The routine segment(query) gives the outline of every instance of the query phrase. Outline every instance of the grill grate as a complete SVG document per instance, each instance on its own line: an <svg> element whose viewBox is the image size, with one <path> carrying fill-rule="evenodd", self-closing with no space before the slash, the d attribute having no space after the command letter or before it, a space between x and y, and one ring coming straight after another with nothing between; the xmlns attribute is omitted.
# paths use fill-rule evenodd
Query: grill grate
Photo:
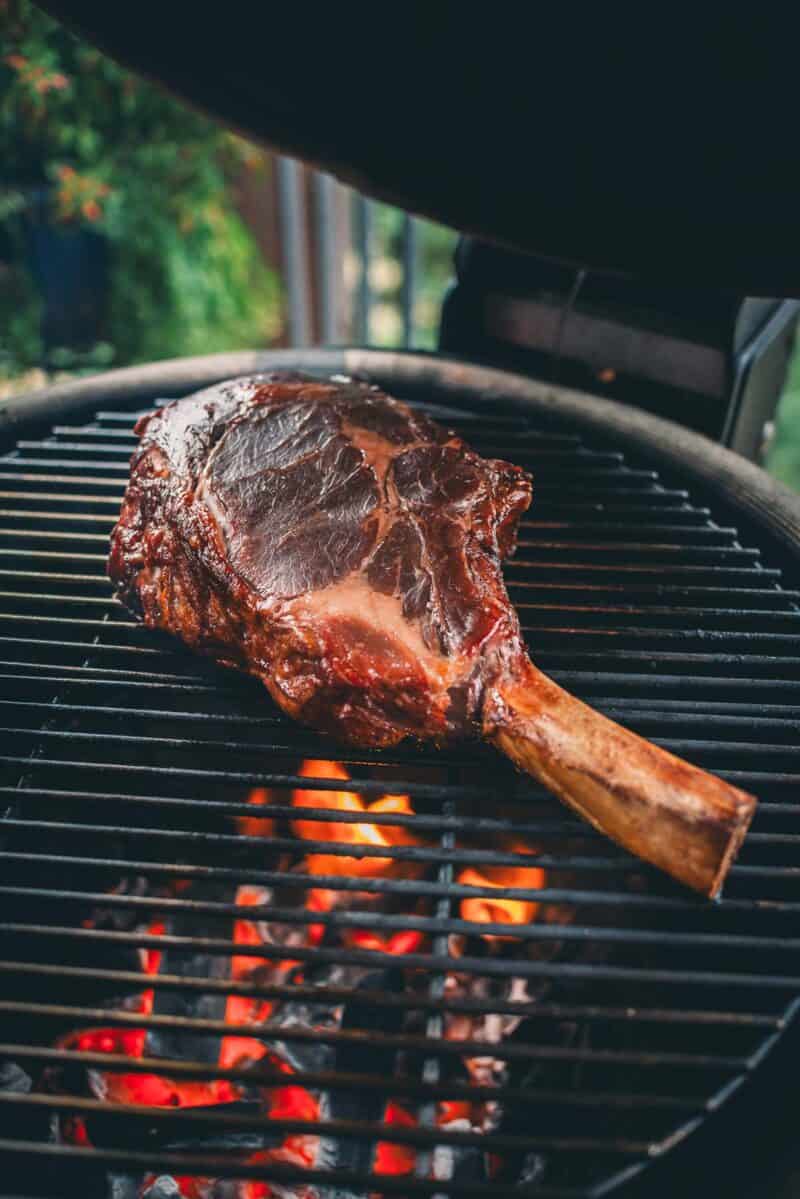
<svg viewBox="0 0 800 1199"><path fill-rule="evenodd" d="M107 537L117 513L133 443L130 412L100 411L89 424L61 425L0 459L0 723L3 750L0 910L2 1058L16 1062L34 1081L30 1093L2 1089L2 1153L21 1179L59 1180L69 1166L100 1196L107 1170L137 1190L146 1173L316 1182L328 1194L531 1194L574 1199L620 1182L682 1139L753 1071L781 1032L800 986L800 873L798 592L692 494L616 451L520 417L450 415L475 449L527 465L535 475L535 500L506 576L535 660L557 680L633 729L760 794L762 804L720 904L701 904L610 845L481 747L352 751L283 719L257 684L201 663L164 638L142 631L112 599L104 572ZM58 1038L77 1029L147 1030L145 1051L124 1063L125 1075L276 1087L285 1076L265 1060L249 1070L219 1061L221 1038L241 1029L225 1017L229 997L272 1002L274 1011L326 1009L328 1026L292 1018L270 1037L293 1064L292 1084L324 1097L326 1122L314 1131L325 1148L307 1161L244 1160L242 1145L264 1133L265 1117L252 1103L175 1108L108 1102L86 1087L87 1072L120 1073L120 1058L98 1046L58 1048ZM343 788L367 802L386 794L407 794L415 813L369 812L370 825L407 836L400 845L332 843L323 832L333 819L324 797ZM289 936L295 973L280 973L287 943L248 943L246 956L270 969L258 979L230 976L243 886L273 891L262 919ZM538 903L538 919L520 926L465 917L464 904L480 896ZM497 1104L496 1127L441 1123L444 1103ZM479 873L496 866L531 867L544 869L544 885L491 887ZM119 1002L145 986L137 951L161 953L161 969L145 979L155 998L148 1015ZM271 789L269 837L243 833L254 787ZM53 1116L92 1126L92 1147L53 1141ZM406 872L336 873L340 858L405 863ZM304 759L338 760L352 778L306 778L298 772ZM308 1133L309 1124L282 1111L267 1122L274 1139ZM378 1171L376 1144L401 1146L406 1174ZM317 792L302 818L321 834L298 836L292 789ZM412 933L389 956L363 941ZM305 905L320 887L343 901L323 911ZM411 1119L386 1125L387 1101L403 1105ZM484 1057L505 1067L471 1074L464 1062ZM363 811L335 815L340 831L364 822ZM516 1022L498 1042L489 1017ZM323 855L324 869L309 872L309 854ZM536 846L535 858L504 840ZM377 902L347 907L366 892Z"/></svg>

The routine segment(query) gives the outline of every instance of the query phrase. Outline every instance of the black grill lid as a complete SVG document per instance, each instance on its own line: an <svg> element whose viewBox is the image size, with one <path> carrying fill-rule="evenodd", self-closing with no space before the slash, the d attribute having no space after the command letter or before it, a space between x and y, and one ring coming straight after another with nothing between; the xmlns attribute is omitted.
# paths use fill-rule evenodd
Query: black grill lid
<svg viewBox="0 0 800 1199"><path fill-rule="evenodd" d="M230 124L400 206L522 250L592 268L762 295L800 294L800 242L797 238L793 42L780 22L738 13L693 10L690 22L599 6L517 6L493 10L405 4L384 21L360 5L253 5L244 0L230 0L223 8L194 6L189 26L159 4L109 5L98 0L50 0L43 6L73 24L119 59Z"/></svg>

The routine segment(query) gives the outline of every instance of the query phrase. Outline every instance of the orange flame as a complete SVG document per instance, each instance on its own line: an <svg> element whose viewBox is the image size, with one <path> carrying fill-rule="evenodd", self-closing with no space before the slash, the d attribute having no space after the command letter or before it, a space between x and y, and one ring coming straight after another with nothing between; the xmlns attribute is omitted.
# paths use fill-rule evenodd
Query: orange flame
<svg viewBox="0 0 800 1199"><path fill-rule="evenodd" d="M266 1047L258 1038L228 1035L222 1038L219 1063L221 1068L240 1066L262 1059L267 1053ZM256 1025L266 1020L272 1009L272 1003L258 998L231 994L226 999L225 1019L228 1024L239 1025ZM236 981L246 979L265 964L265 959L242 954L233 956L231 960L231 978ZM260 945L262 941L255 923L245 919L238 919L234 922L233 941L240 945ZM260 887L243 885L237 889L236 904L243 907L259 906L268 901L269 893Z"/></svg>
<svg viewBox="0 0 800 1199"><path fill-rule="evenodd" d="M237 830L241 836L262 837L273 837L275 830L275 823L273 819L262 817L241 816L236 818ZM266 788L255 788L250 791L246 801L249 805L258 806L265 806L272 802L272 795Z"/></svg>
<svg viewBox="0 0 800 1199"><path fill-rule="evenodd" d="M522 925L531 923L535 920L540 904L533 900L510 898L488 894L463 899L459 907L463 920L479 923ZM545 886L546 878L544 869L536 866L483 865L478 869L467 867L458 875L457 882L461 885L479 887L484 890L495 888L516 888L532 890L540 890ZM506 853L534 853L530 847L515 841L506 841L501 847ZM487 942L511 939L499 934L483 934Z"/></svg>
<svg viewBox="0 0 800 1199"><path fill-rule="evenodd" d="M297 836L307 840L326 841L346 845L371 846L377 848L419 845L419 839L405 827L363 822L343 824L337 821L294 820L291 827ZM345 790L325 791L303 789L293 791L293 804L297 807L327 808L341 813L414 815L408 795L385 795L368 804L359 795ZM306 858L309 873L369 878L380 877L389 873L406 875L415 871L414 864L395 861L389 857L370 856L362 858L313 853ZM341 764L322 760L307 760L302 763L299 772L303 777L348 781L351 777Z"/></svg>
<svg viewBox="0 0 800 1199"><path fill-rule="evenodd" d="M397 955L409 954L418 952L423 948L425 941L425 934L418 930L411 929L383 935L372 930L349 929L344 931L343 939L347 945L354 948L372 950Z"/></svg>

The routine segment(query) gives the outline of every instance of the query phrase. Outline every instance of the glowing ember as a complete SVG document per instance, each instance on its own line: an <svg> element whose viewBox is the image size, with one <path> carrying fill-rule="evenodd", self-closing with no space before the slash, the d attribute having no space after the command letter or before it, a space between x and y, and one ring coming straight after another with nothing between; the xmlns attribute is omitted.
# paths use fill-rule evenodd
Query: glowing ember
<svg viewBox="0 0 800 1199"><path fill-rule="evenodd" d="M213 1080L206 1082L185 1081L181 1082L159 1075L147 1073L121 1073L92 1069L90 1073L92 1088L96 1098L111 1102L127 1104L140 1104L153 1107L192 1107L234 1102L240 1097L241 1090L226 1080ZM71 1033L57 1042L57 1047L70 1050L123 1056L137 1061L144 1056L146 1034L143 1029L109 1028L93 1028Z"/></svg>
<svg viewBox="0 0 800 1199"><path fill-rule="evenodd" d="M241 1089L226 1080L178 1082L163 1076L152 1074L123 1074L107 1073L100 1076L100 1084L96 1088L96 1098L112 1103L127 1104L136 1104L157 1108L161 1107L180 1108L203 1107L235 1102L241 1095Z"/></svg>
<svg viewBox="0 0 800 1199"><path fill-rule="evenodd" d="M356 962L328 967L327 956L302 952L320 946L393 955L424 953L429 937L418 929L357 927L381 922L374 916L400 915L403 924L431 910L428 899L393 888L389 895L368 880L418 878L425 865L397 861L389 851L425 843L405 826L375 823L374 816L413 816L409 796L386 794L371 802L345 788L350 777L343 764L309 759L298 770L311 786L293 791L291 827L299 841L296 853L281 857L287 883L233 885L225 896L238 906L229 926L235 949L228 961L231 984L285 985L287 994L274 999L216 991L216 1019L224 1012L225 1034L213 1042L208 1060L223 1070L265 1066L272 1077L255 1072L244 1080L185 1081L152 1073L131 1073L114 1067L113 1058L136 1060L182 1056L157 1021L152 1028L104 1027L73 1031L58 1042L59 1048L110 1055L109 1061L85 1068L90 1094L103 1102L161 1108L247 1104L263 1115L265 1134L231 1144L232 1159L243 1168L279 1164L311 1169L332 1168L338 1160L335 1141L325 1133L326 1121L341 1119L336 1090L311 1091L294 1081L307 1071L352 1069L340 1056L343 1049L327 1046L324 1029L350 1025L367 1030L380 1025L361 1013L369 1007L367 979L379 989L397 974L395 965ZM459 912L490 945L488 953L502 952L499 943L515 940L511 926L530 924L547 908L534 899L509 898L501 892L512 887L538 892L545 886L545 872L534 864L467 866L458 876L458 883L484 893L462 899ZM445 997L482 1000L476 1012L444 1011L443 1034L448 1040L483 1041L490 1051L482 1057L454 1059L455 1077L495 1088L506 1079L506 1064L491 1055L491 1046L514 1032L522 1017L492 1014L490 981L452 968L445 979ZM406 1177L422 1167L421 1149L391 1139L419 1123L415 1106L389 1098L383 1106L382 1139L364 1150L376 1175ZM181 954L168 944L139 950L143 991L119 1004L121 1010L146 1016L170 1010L148 977L181 972ZM503 1113L496 1100L448 1100L435 1104L434 1122L441 1130L487 1132L497 1128ZM502 1164L476 1148L437 1146L430 1155L427 1177L447 1180L466 1168L474 1178L492 1179ZM219 1180L203 1176L160 1176L154 1173L135 1181L139 1196L170 1194L187 1199L209 1199L218 1193ZM239 835L267 839L287 830L278 816L263 814L274 795L260 787L246 798L254 814L236 818ZM311 1199L314 1188L242 1180L224 1184L233 1199L270 1199L279 1195ZM64 1115L59 1122L60 1140L89 1147L96 1131L90 1117ZM353 1003L292 997L293 986L365 989ZM281 1029L298 1024L320 1031L322 1047L295 1045L281 1039ZM172 915L136 930L151 938L182 931ZM177 880L165 894L204 899L195 884ZM350 885L310 886L308 875L363 880ZM495 843L495 848L521 855L536 851L508 837ZM302 1121L309 1129L283 1134L268 1122L281 1120ZM453 956L466 951L467 935L450 935ZM336 780L342 789L324 791L313 789L319 779ZM200 953L191 969L199 979L210 969ZM412 992L419 972L412 966L401 973ZM517 979L511 979L502 996L513 1000L527 995L516 995ZM481 925L509 925L508 933L478 932ZM311 820L302 811L311 807L331 815ZM376 856L355 857L355 847L369 847ZM344 849L342 857L325 850L326 843ZM350 824L339 821L344 812L355 817ZM307 841L318 843L303 856ZM271 957L254 952L268 946ZM283 916L274 909L296 908ZM378 1119L380 1105L368 1118Z"/></svg>
<svg viewBox="0 0 800 1199"><path fill-rule="evenodd" d="M316 1165L321 1142L316 1127L320 1119L320 1098L306 1088L290 1082L273 1087L236 1084L226 1080L180 1081L159 1074L120 1072L88 1066L88 1080L94 1097L106 1102L160 1108L213 1107L259 1096L265 1121L284 1119L307 1121L314 1132L285 1135L276 1146L242 1155L242 1166L274 1162L309 1168ZM125 1057L129 1060L141 1060L147 1053L146 1029L102 1027L74 1031L58 1041L58 1048ZM291 1076L292 1067L255 1036L230 1035L221 1037L218 1064L221 1068L244 1067L265 1060L273 1070ZM273 1008L271 1002L245 996L228 995L225 1008L226 1024L262 1028ZM178 1176L163 1180L171 1193L186 1199L210 1199L218 1180L201 1176ZM66 1116L58 1123L61 1140L87 1148L92 1144L85 1118ZM258 971L275 965L243 952L231 957L231 979L248 980ZM244 948L263 943L261 922L244 918L234 921L234 942ZM254 886L239 886L235 900L243 909L268 906L272 896L267 889ZM240 1182L232 1192L239 1199L268 1199L279 1192L265 1182ZM154 989L148 987L123 1007L150 1016L154 1006ZM162 963L162 952L150 949L139 952L143 975L156 975ZM164 921L155 921L141 931L151 937L166 933ZM149 1174L142 1180L139 1194L143 1196L159 1181L159 1174Z"/></svg>
<svg viewBox="0 0 800 1199"><path fill-rule="evenodd" d="M416 1167L418 1150L414 1146L385 1140L377 1143L373 1169L377 1174L402 1176L412 1173ZM437 1104L435 1119L438 1128L456 1131L475 1131L483 1125L483 1104L475 1104L464 1101L444 1101ZM407 1108L394 1100L388 1100L384 1113L384 1123L389 1131L393 1127L409 1128L417 1126L418 1120ZM498 1159L487 1162L489 1176L495 1174L503 1163ZM434 1163L433 1176L437 1176Z"/></svg>
<svg viewBox="0 0 800 1199"><path fill-rule="evenodd" d="M157 974L159 970L162 956L162 950L153 948L144 948L140 950L142 958L142 967L145 974L152 975ZM149 936L162 936L165 932L165 925L162 920L158 920L151 923L148 929ZM152 991L148 993L152 995Z"/></svg>
<svg viewBox="0 0 800 1199"><path fill-rule="evenodd" d="M226 1080L214 1080L206 1082L181 1082L159 1075L147 1073L121 1073L92 1069L90 1076L95 1097L111 1102L132 1103L155 1107L191 1107L232 1102L239 1098L241 1090ZM139 1060L145 1056L146 1029L119 1027L94 1027L70 1033L57 1042L57 1047L73 1051L99 1053ZM162 955L160 950L141 950L143 973L150 975L158 974ZM135 1010L145 1016L152 1013L155 992L147 987L135 1000ZM64 1130L65 1139L76 1139L74 1143L85 1143L86 1131L82 1121L73 1121L74 1135L70 1137L68 1128ZM148 936L164 935L165 926L162 920L151 922L146 931Z"/></svg>
<svg viewBox="0 0 800 1199"><path fill-rule="evenodd" d="M376 1173L387 1175L406 1175L413 1171L416 1161L416 1152L413 1146L382 1141L376 1147L374 1166ZM409 1112L394 1101L389 1101L386 1106L384 1116L384 1123L388 1126L414 1127L417 1122Z"/></svg>
<svg viewBox="0 0 800 1199"><path fill-rule="evenodd" d="M298 819L291 823L296 836L309 840L334 842L341 845L366 846L381 848L418 845L421 841L407 828L370 822L346 823ZM363 814L383 814L414 815L408 795L385 795L371 803L366 803L359 795L345 790L325 791L303 789L293 791L293 804L297 807L308 807ZM306 859L309 871L316 874L356 877L380 877L391 873L402 877L417 872L414 865L379 856L355 857L310 853ZM349 781L350 775L340 763L318 760L307 760L302 763L299 772L303 777Z"/></svg>
<svg viewBox="0 0 800 1199"><path fill-rule="evenodd" d="M408 930L382 936L374 930L354 930L346 929L343 934L343 939L346 944L355 948L371 950L396 955L408 954L418 952L425 946L425 935L417 930Z"/></svg>
<svg viewBox="0 0 800 1199"><path fill-rule="evenodd" d="M145 1029L101 1028L97 1029L83 1029L78 1032L72 1032L55 1043L59 1048L77 1050L81 1053L102 1053L119 1055L128 1058L144 1058ZM161 964L161 950L138 950L144 974L156 975ZM150 986L134 999L135 1010L148 1017L152 1009L155 993ZM164 932L164 921L158 920L151 923L145 931L148 936L162 936ZM91 927L91 921L84 921L84 926ZM78 1131L85 1135L83 1124Z"/></svg>
<svg viewBox="0 0 800 1199"><path fill-rule="evenodd" d="M176 1176L170 1176L171 1181L178 1187L177 1192L173 1190L172 1194L181 1199L210 1199L215 1180L211 1178ZM148 1199L148 1190L157 1183L160 1176L151 1173L144 1179L140 1193L144 1199ZM255 1192L252 1192L252 1199L256 1199ZM251 1199L249 1193L247 1199Z"/></svg>
<svg viewBox="0 0 800 1199"><path fill-rule="evenodd" d="M191 1107L215 1105L234 1102L242 1096L242 1088L226 1080L196 1081L178 1081L165 1076L147 1073L122 1073L92 1069L90 1073L91 1086L96 1098L111 1102L159 1107ZM145 1056L147 1032L144 1028L98 1027L69 1033L56 1043L59 1048L76 1051L108 1054L139 1060ZM248 1064L261 1059L268 1053L264 1044L255 1037L222 1037L219 1065L223 1068ZM229 996L226 1003L227 1023L256 1025L267 1017L272 1005L247 997ZM263 965L263 959L237 955L232 958L231 976L236 979L247 978L254 969ZM152 976L158 974L162 958L161 950L149 948L139 950L143 973ZM260 944L261 940L250 921L235 921L234 940L241 944ZM134 1010L147 1017L153 1012L155 991L147 987L134 1001ZM264 902L264 892L259 888L239 887L236 902L246 906ZM62 1127L63 1137L76 1143L85 1143L86 1131L82 1121L72 1121ZM163 920L155 920L144 931L151 937L163 935L166 930ZM276 1059L276 1065L282 1069L283 1063Z"/></svg>
<svg viewBox="0 0 800 1199"><path fill-rule="evenodd" d="M260 946L264 944L264 939L261 935L256 921L242 918L235 921L233 939L236 944L247 946ZM253 885L243 885L237 888L236 905L244 908L265 906L270 902L271 892L265 888ZM231 978L235 980L245 979L255 971L263 969L267 963L263 957L236 954L231 960ZM271 1009L271 1003L260 1004L263 1014L262 1018L266 1017ZM241 1002L251 1005L253 1001L248 999ZM245 1011L250 1012L249 1006Z"/></svg>
<svg viewBox="0 0 800 1199"><path fill-rule="evenodd" d="M535 919L540 905L536 901L489 894L462 899L460 909L462 918L475 923L523 925L532 923ZM461 885L478 887L484 890L514 888L540 891L545 885L546 878L544 869L536 866L502 865L481 865L479 869L467 867L458 875L457 882ZM532 854L531 848L515 841L507 841L502 846L503 852ZM487 941L512 939L499 934L482 934Z"/></svg>

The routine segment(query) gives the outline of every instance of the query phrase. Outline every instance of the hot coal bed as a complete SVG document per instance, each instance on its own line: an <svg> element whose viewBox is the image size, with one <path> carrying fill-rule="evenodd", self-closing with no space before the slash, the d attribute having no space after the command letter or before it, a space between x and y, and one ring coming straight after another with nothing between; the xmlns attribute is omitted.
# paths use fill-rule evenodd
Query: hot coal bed
<svg viewBox="0 0 800 1199"><path fill-rule="evenodd" d="M257 684L197 662L174 643L138 628L110 597L104 561L132 446L130 410L95 412L28 441L0 460L4 742L3 761L0 1144L14 1193L148 1199L407 1195L576 1196L623 1180L683 1140L745 1080L780 1034L796 993L795 690L790 671L800 596L750 542L680 481L560 422L505 414L445 414L477 448L519 461L536 475L536 496L506 578L538 661L601 709L761 794L762 806L720 904L703 903L616 850L481 746L351 752L278 716Z"/></svg>
<svg viewBox="0 0 800 1199"><path fill-rule="evenodd" d="M237 1181L157 1169L141 1174L109 1172L107 1193L118 1198L313 1195L309 1182L292 1182L292 1170L373 1176L372 1192L382 1178L531 1184L546 1175L547 1160L515 1127L513 1108L529 1083L579 1076L579 1023L566 1017L539 1037L534 1026L550 986L534 969L564 953L561 940L531 940L525 933L536 920L557 926L570 920L567 906L540 900L546 871L533 864L525 820L475 818L465 838L433 804L415 814L406 794L375 795L374 780L352 781L339 762L310 759L296 769L306 785L284 792L253 788L236 807L235 833L213 837L220 848L247 837L247 869L194 866L181 878L177 867L121 877L89 910L78 900L65 996L80 1009L52 1041L59 1060L36 1071L8 1062L4 1084L11 1091L61 1096L46 1133L50 1142L100 1150L121 1146L167 1160L186 1151L274 1174L285 1182ZM439 882L437 834L460 852L450 881ZM367 1193L342 1181L336 1194ZM37 924L36 899L27 917Z"/></svg>

